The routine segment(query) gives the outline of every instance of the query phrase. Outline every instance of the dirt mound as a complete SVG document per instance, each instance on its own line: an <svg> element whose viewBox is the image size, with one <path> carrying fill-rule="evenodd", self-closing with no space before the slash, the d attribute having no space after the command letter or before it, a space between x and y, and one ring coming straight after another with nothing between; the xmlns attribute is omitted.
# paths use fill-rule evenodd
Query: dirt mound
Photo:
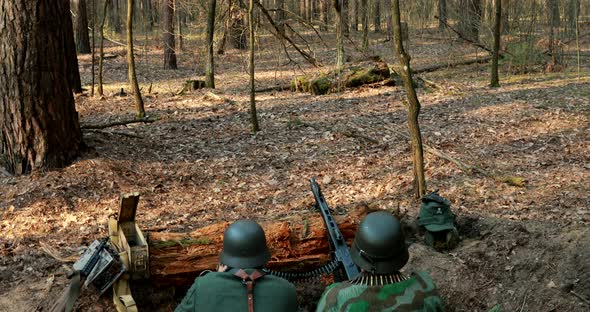
<svg viewBox="0 0 590 312"><path fill-rule="evenodd" d="M585 298L590 298L589 276L590 268L590 228L579 226L572 226L565 228L557 224L534 222L515 222L497 219L469 219L461 218L459 222L459 229L466 238L458 248L448 253L438 253L420 243L414 244L409 248L412 256L408 270L425 270L431 273L438 285L447 305L447 311L487 311L497 304L502 306L503 311L588 311L588 306L569 291L573 291ZM479 232L479 237L469 238L466 234L472 235ZM469 226L465 226L465 220L469 220Z"/></svg>

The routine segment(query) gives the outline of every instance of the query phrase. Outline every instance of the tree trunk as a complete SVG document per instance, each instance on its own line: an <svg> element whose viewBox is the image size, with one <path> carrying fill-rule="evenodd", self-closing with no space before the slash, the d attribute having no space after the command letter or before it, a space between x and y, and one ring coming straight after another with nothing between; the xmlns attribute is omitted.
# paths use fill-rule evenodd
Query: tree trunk
<svg viewBox="0 0 590 312"><path fill-rule="evenodd" d="M447 21L447 4L446 0L438 0L438 12L439 22L438 27L441 32L445 29Z"/></svg>
<svg viewBox="0 0 590 312"><path fill-rule="evenodd" d="M116 34L120 34L121 32L120 13L120 9L119 0L114 0L112 1L111 10L111 25Z"/></svg>
<svg viewBox="0 0 590 312"><path fill-rule="evenodd" d="M209 0L208 16L207 21L207 51L208 55L206 69L206 87L211 88L215 88L214 73L214 45L215 20L216 4L216 0Z"/></svg>
<svg viewBox="0 0 590 312"><path fill-rule="evenodd" d="M342 0L333 0L333 6L335 10L336 22L337 47L337 58L336 60L337 70L340 71L343 69L345 60L345 55L343 39L344 37L344 32L343 28L344 28L341 8Z"/></svg>
<svg viewBox="0 0 590 312"><path fill-rule="evenodd" d="M99 31L100 31L99 54L98 78L98 88L97 93L98 91L99 96L104 96L103 85L103 69L104 47L104 26L110 0L105 0L104 2L103 13L102 17Z"/></svg>
<svg viewBox="0 0 590 312"><path fill-rule="evenodd" d="M508 34L510 30L510 25L509 21L510 11L509 12L510 5L510 0L505 0L503 1L502 10L503 10L501 14L502 16L501 29L501 33L504 34Z"/></svg>
<svg viewBox="0 0 590 312"><path fill-rule="evenodd" d="M341 0L342 7L341 10L342 23L343 29L343 34L348 35L350 31L349 28L349 0Z"/></svg>
<svg viewBox="0 0 590 312"><path fill-rule="evenodd" d="M481 22L482 13L482 9L481 0L460 0L459 10L461 10L459 13L462 18L460 18L458 27L460 31L465 37L474 42L479 42L479 29Z"/></svg>
<svg viewBox="0 0 590 312"><path fill-rule="evenodd" d="M0 52L0 119L0 163L11 173L22 174L39 169L64 167L70 163L80 154L83 143L68 74L68 44L63 44L72 39L67 23L71 23L68 0L0 0Z"/></svg>
<svg viewBox="0 0 590 312"><path fill-rule="evenodd" d="M69 83L74 93L78 94L83 92L81 84L77 54L75 41L74 38L74 32L72 20L70 19L68 14L68 22L64 24L65 30L64 42L66 57L66 63ZM69 10L69 2L68 4L68 12Z"/></svg>
<svg viewBox="0 0 590 312"><path fill-rule="evenodd" d="M559 27L560 23L559 3L558 0L547 0L548 21L551 27Z"/></svg>
<svg viewBox="0 0 590 312"><path fill-rule="evenodd" d="M361 1L362 21L362 28L363 32L362 41L362 48L365 53L368 49L369 45L368 34L369 27L368 22L368 0L359 0Z"/></svg>
<svg viewBox="0 0 590 312"><path fill-rule="evenodd" d="M424 173L424 166L422 141L418 118L420 111L420 103L413 85L412 73L410 65L410 57L405 51L403 46L400 16L399 0L393 0L392 5L392 14L394 33L394 47L400 67L399 72L402 78L408 102L408 123L410 134L412 149L413 168L414 180L414 189L416 198L420 197L426 193L426 183Z"/></svg>
<svg viewBox="0 0 590 312"><path fill-rule="evenodd" d="M255 68L254 57L255 43L254 20L254 2L259 0L250 0L249 3L248 13L249 23L250 50L249 57L249 63L250 85L250 109L252 128L252 132L255 133L259 131L259 127L256 108L255 95Z"/></svg>
<svg viewBox="0 0 590 312"><path fill-rule="evenodd" d="M576 25L578 18L580 10L580 1L578 0L570 0L568 1L567 16L567 31L570 36L571 37L575 36L576 30Z"/></svg>
<svg viewBox="0 0 590 312"><path fill-rule="evenodd" d="M499 87L499 81L498 66L499 54L501 31L501 14L502 10L501 8L502 4L502 0L495 0L495 14L494 33L493 31L494 38L493 55L491 67L491 76L490 87Z"/></svg>
<svg viewBox="0 0 590 312"><path fill-rule="evenodd" d="M390 40L393 38L393 25L391 15L391 9L390 11L391 5L391 0L385 0L384 5L385 16L387 23L387 39Z"/></svg>
<svg viewBox="0 0 590 312"><path fill-rule="evenodd" d="M355 30L353 31L358 32L359 16L359 0L351 0L353 9L352 8L353 19L352 17L353 22L351 23L352 25L352 30Z"/></svg>
<svg viewBox="0 0 590 312"><path fill-rule="evenodd" d="M96 22L96 0L91 0L91 8L92 22L91 26L92 32L92 44L91 65L91 92L90 96L94 98L95 80L95 60L96 42L95 38L96 30L95 32Z"/></svg>
<svg viewBox="0 0 590 312"><path fill-rule="evenodd" d="M321 15L321 20L324 25L324 30L326 30L329 23L330 17L329 19L330 13L330 8L329 10L330 5L329 4L329 0L320 0L321 2L322 8L321 6L321 11L322 17Z"/></svg>
<svg viewBox="0 0 590 312"><path fill-rule="evenodd" d="M86 0L73 0L73 11L75 16L74 19L75 39L77 52L81 54L87 54L91 52L90 45L89 33L88 28L87 9Z"/></svg>
<svg viewBox="0 0 590 312"><path fill-rule="evenodd" d="M130 84L130 87L134 95L134 99L136 107L136 118L141 119L145 118L145 112L143 100L140 91L137 80L135 68L134 54L133 43L133 16L134 0L128 0L127 3L128 8L127 13L127 50L128 72L128 76Z"/></svg>
<svg viewBox="0 0 590 312"><path fill-rule="evenodd" d="M285 20L285 11L284 13L285 7L285 0L276 0L276 10L277 8L276 15L276 23L278 28L280 32L284 34L285 32L285 24L284 26Z"/></svg>
<svg viewBox="0 0 590 312"><path fill-rule="evenodd" d="M242 50L247 48L244 16L242 8L234 2L231 4L230 11L230 16L231 20L229 30L230 36L230 41L233 47Z"/></svg>
<svg viewBox="0 0 590 312"><path fill-rule="evenodd" d="M181 285L190 285L202 270L214 270L219 261L219 253L222 248L223 233L231 222L221 222L204 227L189 233L150 233L150 257L149 261L151 278L154 283ZM329 242L322 218L318 216L297 218L286 221L262 222L261 224L265 232L272 259L268 264L269 268L277 270L291 270L304 271L319 267L330 260L330 249ZM344 237L349 243L353 239L356 228L357 218L336 216L336 220Z"/></svg>
<svg viewBox="0 0 590 312"><path fill-rule="evenodd" d="M381 31L381 17L380 0L374 0L374 5L373 15L374 33L380 33Z"/></svg>
<svg viewBox="0 0 590 312"><path fill-rule="evenodd" d="M174 0L164 0L163 5L163 33L164 55L164 69L177 69L177 62L175 50L174 22Z"/></svg>
<svg viewBox="0 0 590 312"><path fill-rule="evenodd" d="M183 51L184 47L184 41L182 29L183 23L183 13L181 9L179 4L179 0L176 0L175 7L176 17L177 19L178 33L179 51Z"/></svg>

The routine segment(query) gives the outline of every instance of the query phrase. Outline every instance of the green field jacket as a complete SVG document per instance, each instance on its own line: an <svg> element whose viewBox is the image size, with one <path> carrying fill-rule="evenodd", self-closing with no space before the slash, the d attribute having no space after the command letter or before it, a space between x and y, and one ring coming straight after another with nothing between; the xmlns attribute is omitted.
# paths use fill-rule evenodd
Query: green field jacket
<svg viewBox="0 0 590 312"><path fill-rule="evenodd" d="M248 312L247 297L247 291L241 280L228 272L213 272L197 278L178 307L176 308L175 312L193 312L197 311L202 312L213 311ZM271 312L276 311L295 312L298 308L296 292L294 285L281 278L270 275L267 275L257 280L254 285L254 312ZM251 274L253 270L246 269L247 274Z"/></svg>

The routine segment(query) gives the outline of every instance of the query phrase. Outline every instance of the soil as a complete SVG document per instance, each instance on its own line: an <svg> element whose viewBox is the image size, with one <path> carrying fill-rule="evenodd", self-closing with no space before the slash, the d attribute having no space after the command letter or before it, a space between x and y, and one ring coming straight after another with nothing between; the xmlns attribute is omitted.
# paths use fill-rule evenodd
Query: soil
<svg viewBox="0 0 590 312"><path fill-rule="evenodd" d="M590 182L590 68L584 63L580 74L567 68L564 72L509 75L504 63L500 88L488 89L488 66L479 64L450 68L420 76L431 83L417 91L422 104L420 120L424 142L469 165L476 166L489 174L463 170L455 164L428 153L424 155L428 189L437 190L452 202L462 242L452 251L440 253L427 247L412 225L420 203L412 196L412 167L409 142L396 131L407 132L403 87L389 86L367 86L321 96L285 91L256 94L261 131L251 134L245 51L230 50L217 58L215 99L207 95L208 90L180 93L185 79L202 79L203 58L189 40L185 40L186 50L179 53L179 71L163 71L161 46L138 44L137 68L148 115L158 121L82 132L89 150L69 167L19 177L0 172L0 311L46 311L68 283L66 276L72 263L94 239L106 236L106 219L117 211L120 193L139 191L142 195L137 221L144 231L186 232L214 222L249 217L260 221L307 213L313 202L307 180L315 175L336 214L363 209L385 209L396 213L407 223L411 257L405 271L424 270L432 274L445 301L447 311L487 311L499 303L504 311L588 311L590 307L590 209L588 205ZM88 92L75 98L82 126L133 117L133 96L117 96L122 87L129 95L124 56L105 60L105 96L90 98ZM296 75L323 70L309 66L291 50L296 65L286 62L279 43L263 35L257 57L257 85L261 88L286 84ZM414 67L486 54L434 31L413 40L409 49ZM131 286L141 311L172 311L186 290L143 283ZM101 297L86 290L78 301L78 311L114 311L110 292ZM316 282L298 286L302 310L313 310L325 284ZM334 37L324 35L325 44L306 36L321 63L332 64L335 58ZM393 65L391 42L372 37L373 51ZM90 56L79 56L83 84L90 88ZM349 46L352 61L367 58ZM123 47L107 46L107 53L120 55ZM586 37L581 46L586 54L590 45Z"/></svg>

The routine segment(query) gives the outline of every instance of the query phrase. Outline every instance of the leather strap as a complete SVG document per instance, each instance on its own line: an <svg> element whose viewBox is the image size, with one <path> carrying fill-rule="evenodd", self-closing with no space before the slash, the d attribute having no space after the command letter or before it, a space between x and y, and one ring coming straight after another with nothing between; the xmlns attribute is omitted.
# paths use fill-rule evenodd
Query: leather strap
<svg viewBox="0 0 590 312"><path fill-rule="evenodd" d="M242 283L246 286L248 307L248 312L254 312L254 303L253 292L254 282L258 279L264 276L264 273L257 270L254 270L253 274L248 275L242 268L233 273L235 277L242 279Z"/></svg>

